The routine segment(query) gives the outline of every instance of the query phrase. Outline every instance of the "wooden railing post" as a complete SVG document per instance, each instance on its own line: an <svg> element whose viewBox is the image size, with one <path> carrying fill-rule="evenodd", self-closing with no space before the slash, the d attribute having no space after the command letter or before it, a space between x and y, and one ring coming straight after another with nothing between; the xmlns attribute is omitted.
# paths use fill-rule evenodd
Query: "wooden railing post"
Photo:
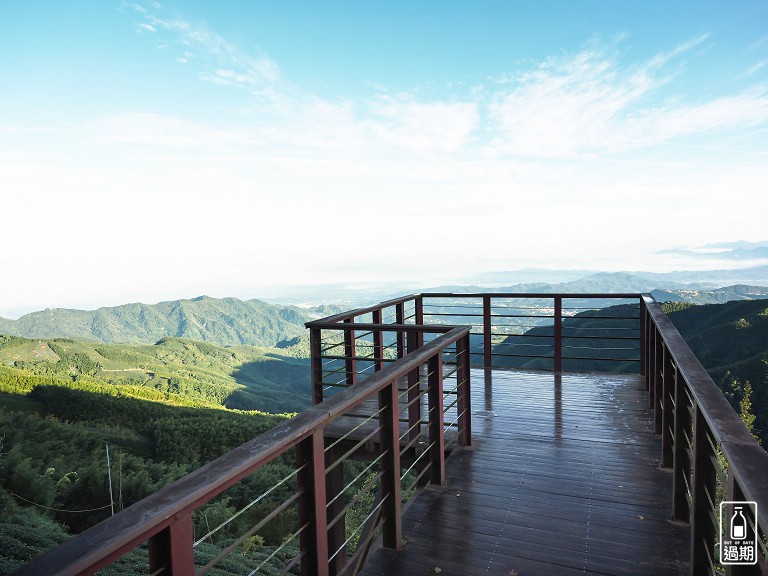
<svg viewBox="0 0 768 576"><path fill-rule="evenodd" d="M423 297L419 295L415 297L414 302L415 309L414 313L415 317L415 324L420 325L424 325L423 302ZM424 333L420 331L418 333L418 347L424 346Z"/></svg>
<svg viewBox="0 0 768 576"><path fill-rule="evenodd" d="M654 429L656 434L662 434L662 414L663 406L664 382L666 377L665 370L665 349L660 334L657 340L655 359L655 370L653 400L654 424Z"/></svg>
<svg viewBox="0 0 768 576"><path fill-rule="evenodd" d="M328 548L326 500L327 502L323 430L317 428L310 436L296 446L296 459L297 467L300 471L298 475L298 490L304 492L299 502L299 525L309 523L308 530L301 531L300 538L301 550L306 550L301 563L303 576L328 576Z"/></svg>
<svg viewBox="0 0 768 576"><path fill-rule="evenodd" d="M457 396L458 424L459 430L458 441L460 446L470 446L472 442L471 419L470 354L470 336L469 333L456 342L457 380Z"/></svg>
<svg viewBox="0 0 768 576"><path fill-rule="evenodd" d="M492 364L492 333L491 310L491 299L490 295L483 295L482 299L483 305L483 343L484 365L485 368L491 368Z"/></svg>
<svg viewBox="0 0 768 576"><path fill-rule="evenodd" d="M660 422L659 413L660 408L659 406L661 385L662 373L663 344L662 337L659 331L655 331L653 345L652 369L651 386L649 393L649 407L654 411L654 420L657 434Z"/></svg>
<svg viewBox="0 0 768 576"><path fill-rule="evenodd" d="M652 374L651 363L653 340L653 335L656 330L656 324L650 320L650 313L649 313L646 306L646 312L648 316L646 323L645 330L641 335L641 344L643 352L642 359L642 373L644 376L645 390L649 392L651 385L651 378Z"/></svg>
<svg viewBox="0 0 768 576"><path fill-rule="evenodd" d="M357 372L356 351L355 334L354 330L344 330L344 337L345 362L346 370L346 385L349 386L354 385L357 381ZM349 318L344 320L344 323L350 324L354 324L354 318Z"/></svg>
<svg viewBox="0 0 768 576"><path fill-rule="evenodd" d="M422 409L420 395L420 378L419 369L418 367L408 373L407 379L408 421L409 434L408 436L409 440L417 437L421 430L421 423ZM411 330L406 331L406 347L407 353L411 353L419 347L418 340L419 332Z"/></svg>
<svg viewBox="0 0 768 576"><path fill-rule="evenodd" d="M677 370L672 361L671 354L668 349L664 346L664 361L662 393L661 442L662 446L661 467L668 468L672 466L673 460L673 428L674 422L673 405L674 405L672 397L675 392L675 383L677 376Z"/></svg>
<svg viewBox="0 0 768 576"><path fill-rule="evenodd" d="M647 343L647 332L649 323L648 320L648 312L645 298L641 295L639 299L640 336L639 348L640 358L640 375L647 375L646 357Z"/></svg>
<svg viewBox="0 0 768 576"><path fill-rule="evenodd" d="M172 524L149 539L149 555L150 573L160 573L170 576L186 576L195 572L193 543L194 537L193 522L191 512L176 519Z"/></svg>
<svg viewBox="0 0 768 576"><path fill-rule="evenodd" d="M346 503L343 498L332 500L344 490L344 466L343 462L334 465L343 455L343 451L337 448L332 448L326 453L325 468L325 492L326 502L333 502L327 508L328 523L334 522L332 526L326 526L327 545L329 557L328 566L328 572L330 576L341 573L346 563L347 558L345 542L346 538L346 516L345 509Z"/></svg>
<svg viewBox="0 0 768 576"><path fill-rule="evenodd" d="M374 365L374 371L378 371L384 368L385 365L384 358L383 329L373 330ZM372 311L372 319L374 324L382 324L382 311L380 308Z"/></svg>
<svg viewBox="0 0 768 576"><path fill-rule="evenodd" d="M693 421L693 474L691 482L691 516L690 520L691 540L691 574L710 574L710 556L713 555L716 536L710 514L711 507L709 502L715 500L716 482L716 473L713 463L714 455L707 437L707 424L699 405L695 402Z"/></svg>
<svg viewBox="0 0 768 576"><path fill-rule="evenodd" d="M554 369L555 372L562 372L562 296L554 296L554 303Z"/></svg>
<svg viewBox="0 0 768 576"><path fill-rule="evenodd" d="M314 404L318 404L323 401L324 393L323 387L322 350L322 330L318 328L310 328L310 347L311 369L311 374L313 401Z"/></svg>
<svg viewBox="0 0 768 576"><path fill-rule="evenodd" d="M687 497L688 493L686 479L691 463L688 454L688 438L692 438L692 420L691 415L692 407L689 400L685 382L682 374L676 369L674 385L675 392L674 429L672 495L672 515L675 520L690 522L690 509Z"/></svg>
<svg viewBox="0 0 768 576"><path fill-rule="evenodd" d="M385 499L382 505L383 519L383 526L382 536L384 548L399 549L402 544L402 522L401 518L400 461L399 421L398 406L398 392L397 381L393 379L379 394L379 403L381 410L380 418L381 432L381 450L384 455L382 459L382 493Z"/></svg>
<svg viewBox="0 0 768 576"><path fill-rule="evenodd" d="M396 347L397 351L397 358L401 358L406 354L405 347L405 334L401 331L397 331L397 343ZM404 304L401 302L395 305L395 309L396 323L401 325L404 324L404 319L405 315L404 310Z"/></svg>
<svg viewBox="0 0 768 576"><path fill-rule="evenodd" d="M445 459L444 455L445 443L444 437L443 384L443 370L442 353L438 353L428 360L428 380L429 446L430 474L430 481L435 484L442 485L445 481Z"/></svg>

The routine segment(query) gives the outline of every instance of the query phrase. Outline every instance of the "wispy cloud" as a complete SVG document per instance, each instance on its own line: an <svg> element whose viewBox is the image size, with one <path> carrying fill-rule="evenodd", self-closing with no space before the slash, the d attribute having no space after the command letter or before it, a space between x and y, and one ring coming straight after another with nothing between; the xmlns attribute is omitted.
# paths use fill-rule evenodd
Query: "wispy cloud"
<svg viewBox="0 0 768 576"><path fill-rule="evenodd" d="M690 104L667 97L659 103L661 87L674 95L674 80L681 64L679 59L704 43L706 36L702 36L638 64L622 67L616 55L603 50L589 49L568 57L548 60L533 70L512 78L512 89L500 88L491 99L488 108L494 147L527 156L565 157L622 152L669 141L675 138L702 134L713 130L761 125L768 121L768 91L763 87L757 87L740 94L717 98L702 103Z"/></svg>
<svg viewBox="0 0 768 576"><path fill-rule="evenodd" d="M768 65L768 60L763 60L756 63L745 71L744 75L747 77L753 76L756 73L764 68Z"/></svg>
<svg viewBox="0 0 768 576"><path fill-rule="evenodd" d="M415 94L391 93L379 87L375 95L353 101L333 102L286 86L277 63L266 54L255 55L199 23L177 15L169 16L160 4L125 3L141 19L140 30L158 32L164 41L179 48L177 63L199 67L199 78L204 82L246 90L270 106L270 125L282 127L281 140L291 135L298 146L344 146L340 138L379 152L383 149L429 155L472 151L482 155L536 158L579 158L622 153L714 131L759 126L768 122L768 89L758 86L737 94L695 102L675 98L675 82L688 63L710 47L708 34L695 37L640 62L622 62L621 45L625 40L618 36L608 46L593 38L581 51L563 56L550 58L529 69L499 77L495 83L476 87L461 98L450 93L445 99L421 100ZM746 72L748 77L766 65L763 60Z"/></svg>
<svg viewBox="0 0 768 576"><path fill-rule="evenodd" d="M180 16L168 16L161 4L155 2L150 4L126 3L123 6L134 11L142 21L137 26L138 31L165 32L170 36L170 42L180 48L181 54L176 60L181 63L188 64L194 55L201 68L200 78L204 81L248 88L258 95L269 95L274 92L274 88L280 81L279 69L276 63L266 55L253 56L234 43L227 40L202 24L193 23Z"/></svg>

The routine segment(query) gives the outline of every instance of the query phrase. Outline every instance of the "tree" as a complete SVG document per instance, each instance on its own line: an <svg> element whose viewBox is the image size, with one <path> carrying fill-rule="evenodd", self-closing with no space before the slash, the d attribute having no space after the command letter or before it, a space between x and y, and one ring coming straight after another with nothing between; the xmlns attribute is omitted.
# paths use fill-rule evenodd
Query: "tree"
<svg viewBox="0 0 768 576"><path fill-rule="evenodd" d="M752 384L747 380L744 385L742 395L739 406L740 406L740 417L742 421L759 444L761 439L754 433L754 424L757 416L752 411L752 404L751 400L752 392Z"/></svg>

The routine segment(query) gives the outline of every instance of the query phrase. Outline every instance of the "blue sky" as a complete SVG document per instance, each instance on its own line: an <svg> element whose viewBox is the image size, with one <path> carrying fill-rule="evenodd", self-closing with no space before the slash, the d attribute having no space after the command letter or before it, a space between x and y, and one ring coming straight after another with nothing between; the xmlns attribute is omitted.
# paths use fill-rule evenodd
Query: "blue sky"
<svg viewBox="0 0 768 576"><path fill-rule="evenodd" d="M251 297L274 294L283 285L400 281L431 285L486 271L513 270L530 266L661 271L688 264L654 252L673 246L699 246L714 242L766 240L768 157L768 4L765 0L656 2L584 1L263 2L33 1L0 3L0 194L4 243L3 266L12 280L0 283L0 316L43 307L88 307L200 295Z"/></svg>

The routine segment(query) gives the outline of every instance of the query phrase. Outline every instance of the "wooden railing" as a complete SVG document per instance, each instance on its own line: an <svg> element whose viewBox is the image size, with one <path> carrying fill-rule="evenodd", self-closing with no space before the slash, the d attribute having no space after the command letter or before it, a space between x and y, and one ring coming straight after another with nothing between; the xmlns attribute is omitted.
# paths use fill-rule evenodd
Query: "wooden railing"
<svg viewBox="0 0 768 576"><path fill-rule="evenodd" d="M444 422L444 382L451 380L465 412L458 422L458 443L467 444L470 440L468 327L449 329L396 363L383 368L366 380L318 404L75 537L16 571L18 575L91 574L148 542L148 573L178 575L205 574L237 551L269 523L292 509L296 519L289 535L265 560L248 564L254 575L278 558L281 572L318 575L355 573L373 540L381 535L384 546L397 548L402 544L401 509L404 496L427 481L442 484L445 479L445 429L452 423ZM248 530L199 558L195 550L222 526L196 539L192 523L194 512L250 475L281 459L291 463L291 472L231 517L250 513L267 493L283 492L283 501L263 513ZM426 405L426 426L416 440L401 425L401 412L408 410L401 384L412 373L420 374L415 386ZM355 527L347 524L348 513L371 499L373 503ZM343 433L328 438L327 429L347 418ZM354 461L359 452L365 452L368 466ZM458 368L445 375L446 357ZM366 404L369 414L361 419L357 413Z"/></svg>
<svg viewBox="0 0 768 576"><path fill-rule="evenodd" d="M643 299L644 330L643 338L645 342L643 361L650 406L654 412L656 431L661 437L661 466L672 469L673 518L691 524L691 574L718 574L721 569L719 544L720 534L719 503L723 501L756 501L759 518L755 518L750 508L744 508L752 530L757 533L758 547L755 565L728 566L730 574L768 574L766 539L768 532L768 454L757 442L657 303L650 296Z"/></svg>
<svg viewBox="0 0 768 576"><path fill-rule="evenodd" d="M439 326L465 325L471 327L470 350L472 364L476 366L578 371L641 371L641 333L640 294L423 293L399 298L307 323L310 333L312 365L313 398L315 403L365 378L386 364L397 360L435 336Z"/></svg>
<svg viewBox="0 0 768 576"><path fill-rule="evenodd" d="M396 299L307 324L311 332L314 394L316 402L367 377L384 363L393 361L419 346L438 322L457 322L472 327L470 351L474 366L503 367L510 358L536 362L533 368L572 369L575 361L591 367L596 362L612 362L620 366L630 364L645 377L650 407L654 410L655 432L661 436L661 466L672 469L673 508L670 517L691 525L691 574L768 574L766 545L768 504L768 455L752 436L658 304L651 297L634 294L467 294L425 293ZM763 513L757 520L751 510L745 510L758 539L757 564L724 567L719 564L719 503L724 500L754 501ZM530 351L521 350L521 338L535 339ZM617 301L624 301L611 312L594 312ZM419 413L410 414L409 426L419 421ZM535 334L519 335L520 327ZM519 341L509 345L510 334ZM510 354L504 347L515 346Z"/></svg>
<svg viewBox="0 0 768 576"><path fill-rule="evenodd" d="M286 510L296 509L296 522L291 537L296 553L280 562L284 573L321 574L355 574L371 543L380 535L385 546L396 548L401 545L401 508L404 496L427 481L443 483L447 437L463 446L471 443L470 364L493 367L520 360L556 370L571 370L580 363L611 362L644 375L657 433L661 439L661 466L672 470L673 519L691 524L691 574L768 574L766 545L768 504L768 455L757 443L654 299L634 294L456 294L430 293L408 296L309 323L315 406L91 529L22 568L20 574L90 574L143 543L149 542L149 569L152 574L203 574ZM212 559L197 559L194 546L210 536L194 537L192 513L238 482L285 455L290 455L292 473L278 482L285 499ZM745 511L761 545L756 564L723 568L718 563L719 503L722 499L756 501L760 517ZM373 501L356 527L347 522L351 510L369 499ZM622 304L609 313L593 312L613 301ZM364 467L355 460L362 455L369 464Z"/></svg>

